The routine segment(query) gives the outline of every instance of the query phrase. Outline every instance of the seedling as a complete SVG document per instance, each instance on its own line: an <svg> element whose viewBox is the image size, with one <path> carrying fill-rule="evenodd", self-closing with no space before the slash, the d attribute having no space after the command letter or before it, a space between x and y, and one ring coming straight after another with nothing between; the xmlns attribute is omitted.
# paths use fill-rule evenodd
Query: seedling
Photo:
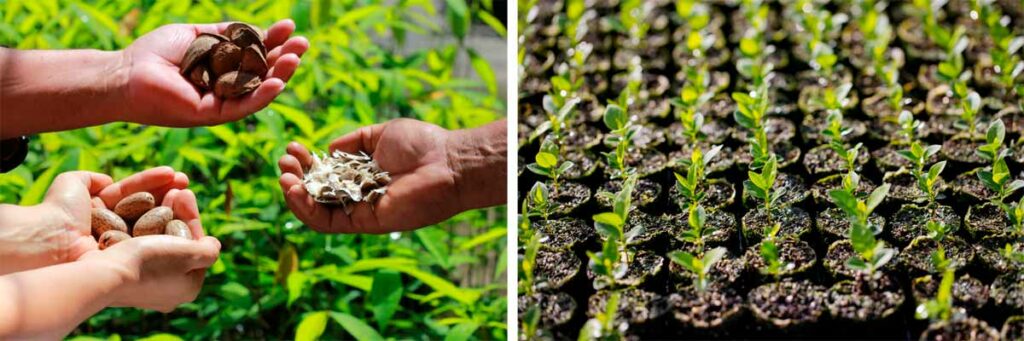
<svg viewBox="0 0 1024 341"><path fill-rule="evenodd" d="M978 93L974 91L969 91L964 98L960 102L962 110L960 118L956 125L961 129L965 129L969 137L974 137L978 120L978 114L981 108L981 99Z"/></svg>
<svg viewBox="0 0 1024 341"><path fill-rule="evenodd" d="M561 142L564 137L564 130L575 115L575 107L581 100L575 97L567 99L557 95L548 94L543 97L543 108L547 116L548 120L540 124L530 135L530 140L532 141L550 131L557 142Z"/></svg>
<svg viewBox="0 0 1024 341"><path fill-rule="evenodd" d="M778 199L784 194L784 188L774 189L773 187L777 179L778 175L776 171L777 163L775 156L772 155L762 169L760 173L756 173L753 171L748 171L748 177L750 178L743 183L745 191L755 198L762 200L764 209L770 223L772 219L772 211Z"/></svg>
<svg viewBox="0 0 1024 341"><path fill-rule="evenodd" d="M595 228L604 239L602 251L597 253L588 252L590 269L597 275L594 281L595 290L610 286L614 286L626 273L629 264L632 259L632 253L625 247L629 242L646 230L643 226L638 226L627 232L625 226L632 208L631 197L636 181L636 176L631 176L624 182L621 190L614 197L613 211L601 213L593 216Z"/></svg>
<svg viewBox="0 0 1024 341"><path fill-rule="evenodd" d="M752 161L750 167L752 169L757 169L763 166L768 159L770 155L774 155L767 140L767 134L765 130L765 120L769 102L767 98L767 85L763 84L758 90L749 93L736 92L732 93L732 97L736 102L738 110L734 114L735 121L741 126L747 129L752 133L752 137L747 141L751 144Z"/></svg>
<svg viewBox="0 0 1024 341"><path fill-rule="evenodd" d="M918 305L915 311L915 315L917 319L929 319L933 321L948 321L951 317L953 309L953 299L952 294L953 284L955 280L955 273L953 269L947 268L943 273L941 281L937 292L936 297Z"/></svg>
<svg viewBox="0 0 1024 341"><path fill-rule="evenodd" d="M923 125L923 122L915 120L913 114L909 111L903 110L898 117L898 123L900 127L899 132L901 139L900 143L908 145L912 143L917 137L917 133Z"/></svg>
<svg viewBox="0 0 1024 341"><path fill-rule="evenodd" d="M875 235L881 232L882 226L876 226L868 220L873 211L884 199L890 188L890 184L883 184L875 189L865 200L858 199L851 189L832 190L829 194L833 202L848 215L851 225L848 235L856 255L847 260L847 266L854 270L866 272L868 275L872 275L892 258L895 253L894 249L886 248L884 242L877 240Z"/></svg>
<svg viewBox="0 0 1024 341"><path fill-rule="evenodd" d="M936 272L942 272L950 267L951 261L947 257L942 243L945 237L954 232L951 226L939 221L931 220L926 223L926 228L928 231L928 237L935 241L937 246L936 250L932 252L931 257L932 266Z"/></svg>
<svg viewBox="0 0 1024 341"><path fill-rule="evenodd" d="M722 149L722 145L716 145L704 155L699 147L694 147L690 160L683 161L683 165L687 167L687 175L684 177L678 173L674 173L676 180L676 187L680 194L686 199L684 204L691 206L699 202L704 196L704 191L703 184L707 174L707 166L717 155ZM685 209L683 206L679 208Z"/></svg>
<svg viewBox="0 0 1024 341"><path fill-rule="evenodd" d="M717 247L706 252L702 257L696 256L688 252L682 251L676 251L669 254L669 258L674 262L681 266L688 271L693 272L696 276L693 283L698 292L704 293L709 285L708 276L714 265L725 256L727 250L723 247Z"/></svg>
<svg viewBox="0 0 1024 341"><path fill-rule="evenodd" d="M1024 198L1022 198L1017 203L1001 205L1006 213L1014 233L1016 234L1019 239L1024 240Z"/></svg>
<svg viewBox="0 0 1024 341"><path fill-rule="evenodd" d="M893 110L900 110L903 106L904 91L902 86L899 82L899 68L893 60L889 60L887 65L878 69L877 73L882 76L882 81L889 93L888 103Z"/></svg>
<svg viewBox="0 0 1024 341"><path fill-rule="evenodd" d="M946 161L941 161L934 164L925 172L924 167L929 159L933 156L940 150L941 146L937 145L931 145L927 147L922 147L919 142L915 140L911 144L909 150L899 150L899 155L910 161L914 164L913 174L917 180L918 186L928 197L929 204L934 204L937 194L937 190L936 186L941 178L940 175L946 165Z"/></svg>
<svg viewBox="0 0 1024 341"><path fill-rule="evenodd" d="M520 262L519 277L521 279L519 283L519 291L528 296L532 295L534 293L536 286L534 272L536 265L536 258L543 236L540 232L534 232L528 241L524 253Z"/></svg>
<svg viewBox="0 0 1024 341"><path fill-rule="evenodd" d="M536 182L529 192L527 198L524 202L525 209L523 210L528 217L540 217L544 220L547 221L555 208L550 199L550 193L548 187L542 182Z"/></svg>
<svg viewBox="0 0 1024 341"><path fill-rule="evenodd" d="M790 262L786 263L782 262L777 245L777 235L782 226L777 223L766 228L765 237L760 244L760 256L765 260L766 267L761 270L762 274L770 275L774 278L776 283L780 282L782 273L795 267L795 264Z"/></svg>
<svg viewBox="0 0 1024 341"><path fill-rule="evenodd" d="M859 225L867 228L873 235L879 233L882 227L871 224L869 218L876 207L881 203L887 195L890 188L890 184L884 184L879 186L867 196L866 200L859 199L850 189L839 189L830 191L829 194L833 202L838 207L844 211L851 220L851 226L855 226Z"/></svg>
<svg viewBox="0 0 1024 341"><path fill-rule="evenodd" d="M624 323L616 325L616 318L620 297L620 292L614 291L609 295L604 312L598 312L595 317L588 320L584 325L580 332L578 339L580 341L594 341L598 340L603 341L623 339L622 333L628 325Z"/></svg>
<svg viewBox="0 0 1024 341"><path fill-rule="evenodd" d="M603 119L605 124L611 131L612 135L607 140L615 145L615 150L611 152L605 152L603 153L609 166L614 170L612 175L616 178L623 179L627 177L635 171L633 168L628 166L626 162L626 157L636 130L624 109L616 104L609 104L605 110Z"/></svg>
<svg viewBox="0 0 1024 341"><path fill-rule="evenodd" d="M687 67L687 76L688 82L683 87L678 98L673 99L672 104L679 108L678 114L683 130L684 135L691 141L697 141L704 136L701 132L704 122L704 116L697 111L704 104L715 94L706 90L710 79L705 65L700 67Z"/></svg>
<svg viewBox="0 0 1024 341"><path fill-rule="evenodd" d="M544 141L541 146L540 150L535 157L535 162L527 165L527 169L534 173L551 179L553 190L557 193L559 189L559 180L562 175L574 166L574 162L570 161L560 162L559 158L561 154L559 144L551 137L547 137Z"/></svg>
<svg viewBox="0 0 1024 341"><path fill-rule="evenodd" d="M1006 150L1001 150L1001 146L1004 139L1005 131L1005 127L1001 119L996 119L991 123L986 136L986 144L978 147L977 152L979 156L993 163L990 169L982 170L977 173L979 180L989 189L996 193L996 196L992 199L993 203L1001 206L1005 205L1004 200L1010 196L1016 191L1024 187L1024 180L1016 180L1010 181L1012 177L1005 160Z"/></svg>
<svg viewBox="0 0 1024 341"><path fill-rule="evenodd" d="M683 240L695 244L698 254L702 254L704 251L704 239L706 235L714 231L714 227L710 226L706 226L706 220L707 218L706 211L702 206L694 205L689 209L688 220L688 224L690 228L682 233Z"/></svg>
<svg viewBox="0 0 1024 341"><path fill-rule="evenodd" d="M838 109L829 109L830 113L828 116L828 128L822 133L830 139L829 143L830 149L834 151L840 158L844 160L847 171L853 171L856 166L856 160L862 145L860 142L851 148L847 149L843 137L852 132L852 129L848 128L844 129L842 125L843 116Z"/></svg>
<svg viewBox="0 0 1024 341"><path fill-rule="evenodd" d="M596 253L589 251L587 253L589 259L588 268L596 275L593 284L594 288L598 290L608 287L615 287L628 271L629 261L624 246L619 243L617 238L606 238L603 243L602 250Z"/></svg>

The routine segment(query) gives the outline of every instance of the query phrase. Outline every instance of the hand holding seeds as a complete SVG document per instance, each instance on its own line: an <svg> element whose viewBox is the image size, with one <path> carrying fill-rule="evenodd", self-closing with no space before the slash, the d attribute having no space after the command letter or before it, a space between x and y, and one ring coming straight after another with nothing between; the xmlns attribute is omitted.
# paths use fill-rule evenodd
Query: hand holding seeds
<svg viewBox="0 0 1024 341"><path fill-rule="evenodd" d="M140 123L170 126L212 125L240 119L265 107L281 92L299 64L299 57L308 49L308 41L301 37L290 37L295 27L291 20L281 20L266 29L245 23L235 22L211 24L179 24L163 26L141 37L124 51L131 68L128 84L128 112L139 116L131 120Z"/></svg>

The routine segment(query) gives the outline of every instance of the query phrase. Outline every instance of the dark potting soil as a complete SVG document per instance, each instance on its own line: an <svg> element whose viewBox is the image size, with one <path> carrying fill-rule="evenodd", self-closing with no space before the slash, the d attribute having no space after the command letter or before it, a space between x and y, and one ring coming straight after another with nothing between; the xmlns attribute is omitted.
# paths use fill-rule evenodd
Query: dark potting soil
<svg viewBox="0 0 1024 341"><path fill-rule="evenodd" d="M933 266L931 257L933 252L937 251L940 243L926 236L918 236L901 253L900 259L903 263L903 265L911 276L919 276L938 271ZM946 259L950 261L950 266L957 268L962 268L970 264L974 257L975 249L961 239L955 236L947 236L941 243L945 251Z"/></svg>
<svg viewBox="0 0 1024 341"><path fill-rule="evenodd" d="M804 141L814 144L825 145L829 143L829 138L821 133L827 129L829 123L827 119L828 115L822 112L816 114L804 116L803 124L799 127ZM849 134L843 136L843 141L852 141L858 139L866 133L867 128L864 122L858 120L844 119L843 123L843 127L851 130Z"/></svg>
<svg viewBox="0 0 1024 341"><path fill-rule="evenodd" d="M640 325L658 318L662 314L666 311L666 306L665 299L659 295L648 291L634 288L631 288L620 291L616 318L627 322L631 325ZM588 317L593 317L600 313L605 312L607 307L607 301L610 296L610 292L602 289L589 297L588 301L586 313Z"/></svg>
<svg viewBox="0 0 1024 341"><path fill-rule="evenodd" d="M993 235L982 238L979 242L975 242L978 251L976 255L976 258L984 274L994 276L1001 274L1020 271L1020 264L1009 260L1001 253L1007 243L1012 243L1012 237L1008 235ZM1017 250L1023 249L1020 244L1014 243L1013 248Z"/></svg>
<svg viewBox="0 0 1024 341"><path fill-rule="evenodd" d="M590 188L580 183L567 181L561 181L557 190L548 182L547 184L550 191L549 197L554 205L554 212L559 215L567 215L572 213L582 205L589 201L591 197L591 192Z"/></svg>
<svg viewBox="0 0 1024 341"><path fill-rule="evenodd" d="M709 246L730 246L731 238L737 235L737 224L735 216L730 212L722 210L707 211L707 217L705 222L704 243ZM682 239L683 232L692 229L689 225L689 210L682 213L671 215L666 215L662 217L664 221L672 226L671 235L681 242L686 242Z"/></svg>
<svg viewBox="0 0 1024 341"><path fill-rule="evenodd" d="M957 175L955 179L951 182L951 186L956 194L965 201L970 202L978 202L988 200L996 195L996 193L987 188L978 177L977 172L982 169L977 167L977 169Z"/></svg>
<svg viewBox="0 0 1024 341"><path fill-rule="evenodd" d="M540 305L541 324L550 328L560 326L565 324L571 320L576 311L577 305L573 297L563 292L553 292L549 293L536 293L530 296L522 295L518 296L518 316L521 318L530 307Z"/></svg>
<svg viewBox="0 0 1024 341"><path fill-rule="evenodd" d="M591 176L595 171L600 163L599 156L588 150L571 150L564 154L564 161L571 161L575 165L562 174L564 178L572 180L579 180Z"/></svg>
<svg viewBox="0 0 1024 341"><path fill-rule="evenodd" d="M710 282L723 287L729 287L733 289L739 289L742 283L739 282L744 275L747 266L745 258L728 254L713 266L713 270L714 276L709 278ZM675 283L671 287L678 289L687 287L693 285L693 280L697 278L696 274L683 268L682 266L672 261L668 261L669 265L668 270L672 279ZM695 250L690 249L686 249L687 252L695 253Z"/></svg>
<svg viewBox="0 0 1024 341"><path fill-rule="evenodd" d="M853 249L852 245L848 239L844 239L835 242L830 245L823 261L824 266L836 279L845 278L853 278L857 275L858 271L849 268L846 264L848 260L856 255ZM898 254L880 269L888 273L898 273L899 269L899 263L895 260L900 259Z"/></svg>
<svg viewBox="0 0 1024 341"><path fill-rule="evenodd" d="M964 221L967 230L971 235L974 240L979 240L986 236L1012 232L1008 228L1010 223L1004 211L999 207L991 203L970 206L965 216Z"/></svg>
<svg viewBox="0 0 1024 341"><path fill-rule="evenodd" d="M715 179L706 181L704 191L705 195L700 201L701 206L712 210L722 208L731 204L735 200L736 194L736 189L729 183ZM677 187L673 185L669 190L669 195L678 207L687 207L689 206L685 199L679 192Z"/></svg>
<svg viewBox="0 0 1024 341"><path fill-rule="evenodd" d="M542 220L535 220L530 222L534 230L539 231L548 238L541 243L542 248L554 251L570 251L578 245L584 244L594 239L597 234L591 224L581 219L575 218L560 218L562 219Z"/></svg>
<svg viewBox="0 0 1024 341"><path fill-rule="evenodd" d="M909 170L905 169L901 169L897 171L885 173L883 182L892 185L886 200L913 203L922 203L928 200L927 195L919 186L917 180ZM936 191L941 193L946 186L945 181L940 179L936 186Z"/></svg>
<svg viewBox="0 0 1024 341"><path fill-rule="evenodd" d="M818 176L846 171L846 161L840 157L829 145L821 145L811 149L804 155L803 164L807 172L813 176ZM860 172L864 164L868 162L869 158L868 153L859 153L855 163L855 170Z"/></svg>
<svg viewBox="0 0 1024 341"><path fill-rule="evenodd" d="M987 162L979 156L976 152L979 146L984 145L985 141L958 137L956 138L950 139L943 143L940 152L947 159L961 163L974 164L983 164Z"/></svg>
<svg viewBox="0 0 1024 341"><path fill-rule="evenodd" d="M573 279L579 274L582 262L573 252L551 251L542 249L537 252L535 275L535 280L538 284L539 288L558 290Z"/></svg>
<svg viewBox="0 0 1024 341"><path fill-rule="evenodd" d="M1016 315L1009 318L1004 324L1001 330L1000 336L1002 340L1024 340L1024 315Z"/></svg>
<svg viewBox="0 0 1024 341"><path fill-rule="evenodd" d="M827 292L826 304L832 316L837 319L851 321L861 321L882 320L894 315L903 303L905 298L899 284L893 276L883 273L877 273L873 276L861 273L855 279L837 282Z"/></svg>
<svg viewBox="0 0 1024 341"><path fill-rule="evenodd" d="M960 277L955 280L953 284L953 305L964 308L970 313L976 312L980 310L986 305L989 300L989 287L976 278L972 277L968 274ZM941 279L941 275L926 275L914 279L911 288L914 300L918 303L922 303L927 300L935 297Z"/></svg>
<svg viewBox="0 0 1024 341"><path fill-rule="evenodd" d="M785 267L787 263L792 265L782 269L781 276L790 276L801 273L806 271L815 264L817 257L814 250L807 242L789 237L784 237L775 241L778 250L780 260ZM748 248L744 255L745 261L747 265L748 271L760 276L766 277L763 273L767 265L760 253L760 245L754 244Z"/></svg>
<svg viewBox="0 0 1024 341"><path fill-rule="evenodd" d="M654 202L660 195L663 187L658 183L649 179L638 179L634 187L631 197L634 205L640 207L646 206ZM622 180L611 180L606 182L598 189L597 193L616 193L621 190L622 184ZM613 203L613 197L598 195L595 199L599 206L603 208L610 208Z"/></svg>
<svg viewBox="0 0 1024 341"><path fill-rule="evenodd" d="M928 340L970 340L974 341L999 340L999 333L984 321L969 316L969 318L957 319L946 322L938 322L931 325L921 334L919 339L923 341Z"/></svg>
<svg viewBox="0 0 1024 341"><path fill-rule="evenodd" d="M777 221L781 226L777 236L784 237L799 237L810 231L811 227L811 219L807 212L797 207L790 206L772 210L771 224L763 208L759 208L749 211L742 218L742 224L743 234L746 244L751 245L760 241L763 237L765 233L765 229L772 226Z"/></svg>
<svg viewBox="0 0 1024 341"><path fill-rule="evenodd" d="M847 239L849 235L850 222L846 213L837 207L830 207L819 214L815 222L818 231L827 244L838 240ZM868 219L870 225L884 228L886 222L884 217L874 212Z"/></svg>
<svg viewBox="0 0 1024 341"><path fill-rule="evenodd" d="M832 206L832 201L829 192L833 190L842 188L844 174L835 174L824 177L812 184L810 191L816 203L824 205ZM873 191L877 186L869 179L861 178L855 190L855 194L860 197L865 197Z"/></svg>
<svg viewBox="0 0 1024 341"><path fill-rule="evenodd" d="M903 168L910 169L914 167L913 163L905 158L899 155L899 150L906 150L909 146L891 145L887 145L871 152L872 157L877 165L884 170L889 171L894 171ZM929 158L926 162L925 169L939 160L938 153Z"/></svg>
<svg viewBox="0 0 1024 341"><path fill-rule="evenodd" d="M783 190L783 194L779 197L775 204L776 207L781 207L795 205L805 200L809 195L807 185L801 177L794 174L784 173L780 173L772 188L774 191ZM759 204L764 204L759 199L755 199L748 194L750 193L743 191L744 201L748 206L753 206Z"/></svg>
<svg viewBox="0 0 1024 341"><path fill-rule="evenodd" d="M630 262L627 272L622 278L618 280L618 284L625 287L631 287L641 285L649 278L654 276L660 272L664 262L663 257L648 251L638 251L635 255L632 262ZM588 268L586 272L588 279L592 281L596 275Z"/></svg>
<svg viewBox="0 0 1024 341"><path fill-rule="evenodd" d="M672 231L672 226L665 221L656 216L640 211L633 211L627 219L626 228L627 233L637 228L642 228L645 230L628 243L631 245L647 245L662 238Z"/></svg>
<svg viewBox="0 0 1024 341"><path fill-rule="evenodd" d="M904 246L909 244L911 240L917 236L923 236L928 234L926 223L932 219L943 222L949 226L951 230L956 231L960 229L961 220L952 207L945 205L938 205L937 208L916 206L918 205L909 204L903 206L893 215L885 231L888 235L890 240L899 246Z"/></svg>
<svg viewBox="0 0 1024 341"><path fill-rule="evenodd" d="M686 176L687 172L687 167L681 162L690 160L694 146L699 146L704 154L713 147L707 143L702 144L692 144L679 147L679 150L675 150L669 153L669 168L674 172ZM731 169L735 164L735 152L733 148L725 145L721 150L704 169L709 174L713 174L725 172Z"/></svg>
<svg viewBox="0 0 1024 341"><path fill-rule="evenodd" d="M696 329L718 328L736 321L742 312L743 298L730 288L722 286L714 286L701 293L693 287L684 288L670 295L668 299L668 304L675 319L686 327Z"/></svg>
<svg viewBox="0 0 1024 341"><path fill-rule="evenodd" d="M733 127L729 126L724 120L716 120L712 121L706 121L700 130L703 135L704 139L697 143L706 143L711 145L724 143L733 133ZM682 124L677 122L669 126L666 134L669 138L673 145L685 148L694 145L694 141L690 140L685 134Z"/></svg>
<svg viewBox="0 0 1024 341"><path fill-rule="evenodd" d="M817 321L821 318L825 311L825 288L805 280L799 281L786 280L778 283L768 283L755 288L747 295L747 302L754 316L762 323L779 328L788 328Z"/></svg>
<svg viewBox="0 0 1024 341"><path fill-rule="evenodd" d="M1007 273L999 276L992 283L990 291L993 302L996 306L1006 310L1018 313L1024 310L1024 273Z"/></svg>

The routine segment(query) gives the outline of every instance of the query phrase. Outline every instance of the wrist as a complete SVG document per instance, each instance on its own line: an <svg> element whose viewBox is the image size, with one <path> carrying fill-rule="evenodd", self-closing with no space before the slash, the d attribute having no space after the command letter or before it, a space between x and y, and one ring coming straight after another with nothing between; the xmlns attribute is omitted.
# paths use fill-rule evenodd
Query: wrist
<svg viewBox="0 0 1024 341"><path fill-rule="evenodd" d="M62 263L69 261L69 246L74 237L66 228L71 221L70 217L61 210L54 210L44 203L36 206L24 207L13 205L0 205L0 215L4 218L0 223L0 258L8 260L0 265L0 274L25 270Z"/></svg>
<svg viewBox="0 0 1024 341"><path fill-rule="evenodd" d="M507 154L507 129L505 119L478 128L450 131L447 141L449 164L453 174L455 190L457 194L460 211L498 205L505 202L506 180L507 170L506 166Z"/></svg>

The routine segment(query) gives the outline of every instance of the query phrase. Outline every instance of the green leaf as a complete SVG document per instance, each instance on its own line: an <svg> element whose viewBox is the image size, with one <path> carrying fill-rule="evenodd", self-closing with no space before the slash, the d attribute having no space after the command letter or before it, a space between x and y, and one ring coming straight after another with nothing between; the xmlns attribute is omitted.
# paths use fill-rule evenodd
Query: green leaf
<svg viewBox="0 0 1024 341"><path fill-rule="evenodd" d="M851 193L845 190L832 190L828 193L834 204L841 209L849 216L855 217L859 215L858 203L856 197Z"/></svg>
<svg viewBox="0 0 1024 341"><path fill-rule="evenodd" d="M696 266L695 261L699 260L692 254L688 252L682 251L674 251L668 254L670 260L683 267L689 271L696 273L702 271L701 267Z"/></svg>
<svg viewBox="0 0 1024 341"><path fill-rule="evenodd" d="M871 193L867 199L866 203L867 209L867 213L873 212L876 207L884 200L888 193L890 188L890 185L886 183L882 183L884 184L878 187Z"/></svg>
<svg viewBox="0 0 1024 341"><path fill-rule="evenodd" d="M446 10L448 22L453 34L461 41L464 40L468 33L470 25L470 15L468 7L465 0L445 0L446 5Z"/></svg>
<svg viewBox="0 0 1024 341"><path fill-rule="evenodd" d="M723 247L717 247L707 251L704 256L703 261L703 273L709 273L713 267L715 263L721 260L726 254L727 250Z"/></svg>
<svg viewBox="0 0 1024 341"><path fill-rule="evenodd" d="M479 324L471 321L458 324L449 331L445 337L444 341L463 341L468 340L472 337L474 332L479 328Z"/></svg>
<svg viewBox="0 0 1024 341"><path fill-rule="evenodd" d="M625 223L620 216L612 212L604 212L593 216L592 219L597 223L604 224L615 227L621 227Z"/></svg>
<svg viewBox="0 0 1024 341"><path fill-rule="evenodd" d="M384 339L378 332L361 320L349 314L338 312L330 312L330 317L334 320L347 332L358 341L383 341Z"/></svg>
<svg viewBox="0 0 1024 341"><path fill-rule="evenodd" d="M390 321L397 308L403 293L402 279L399 273L389 270L380 270L373 276L373 284L368 296L369 300L369 305L379 329L384 330Z"/></svg>
<svg viewBox="0 0 1024 341"><path fill-rule="evenodd" d="M616 131L621 129L625 126L628 119L625 114L622 108L615 104L611 104L606 107L604 114L604 122L607 127L611 130Z"/></svg>
<svg viewBox="0 0 1024 341"><path fill-rule="evenodd" d="M539 152L535 157L537 164L544 168L548 169L552 168L556 165L558 161L557 156L551 153L545 152Z"/></svg>
<svg viewBox="0 0 1024 341"><path fill-rule="evenodd" d="M295 337L295 341L307 341L318 340L323 334L325 330L327 322L328 313L324 311L319 311L306 314L302 319L296 328Z"/></svg>
<svg viewBox="0 0 1024 341"><path fill-rule="evenodd" d="M473 49L467 49L471 65L486 86L488 91L491 95L496 96L498 91L498 86L496 77L494 72L491 68L490 63Z"/></svg>

